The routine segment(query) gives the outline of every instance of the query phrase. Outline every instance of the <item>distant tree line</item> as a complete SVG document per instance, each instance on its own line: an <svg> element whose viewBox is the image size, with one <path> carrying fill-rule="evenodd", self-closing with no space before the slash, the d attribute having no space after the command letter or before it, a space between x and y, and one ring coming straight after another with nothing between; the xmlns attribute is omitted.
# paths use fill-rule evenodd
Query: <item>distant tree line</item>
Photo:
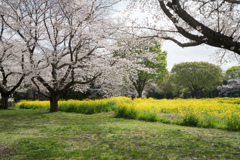
<svg viewBox="0 0 240 160"><path fill-rule="evenodd" d="M229 68L224 74L220 67L206 62L184 62L186 63L181 63L174 66L172 70L168 76L165 80L161 87L164 94L165 98L173 98L177 97L184 98L203 98L224 97L240 97L240 75L239 77L240 66L234 66Z"/></svg>
<svg viewBox="0 0 240 160"><path fill-rule="evenodd" d="M203 98L226 97L240 97L240 75L239 77L240 66L234 66L230 68L224 73L219 66L205 62L183 62L185 63L176 64L161 83L150 83L144 88L143 92L143 96L148 98L151 97L157 99L168 98L166 99L179 98ZM95 82L92 82L91 87L84 93L75 91L71 88L64 93L59 99L78 99L80 100L88 98L93 99L97 99L101 98L108 97L105 92L99 92L102 90L100 85L94 85ZM16 92L14 95L16 101L23 99L35 100L36 99L45 100L46 98L37 93L38 92L29 86L28 87L27 91L23 93ZM139 97L138 92L132 83L128 84L126 82L126 86L123 86L118 95L110 95L113 96L118 96Z"/></svg>

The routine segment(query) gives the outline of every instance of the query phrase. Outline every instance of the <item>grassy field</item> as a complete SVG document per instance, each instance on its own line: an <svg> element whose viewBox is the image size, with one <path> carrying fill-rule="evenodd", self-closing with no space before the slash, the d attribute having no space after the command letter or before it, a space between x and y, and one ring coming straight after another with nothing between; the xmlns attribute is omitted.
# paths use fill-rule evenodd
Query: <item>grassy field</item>
<svg viewBox="0 0 240 160"><path fill-rule="evenodd" d="M168 124L164 124L159 122L149 122L119 118L114 118L114 112L100 113L91 115L87 115L78 113L68 113L64 112L52 113L42 110L29 110L11 109L13 110L0 111L0 159L7 160L14 160L58 159L62 160L71 159L138 159L230 159L240 159L240 136L239 132L232 132L224 130L189 127Z"/></svg>

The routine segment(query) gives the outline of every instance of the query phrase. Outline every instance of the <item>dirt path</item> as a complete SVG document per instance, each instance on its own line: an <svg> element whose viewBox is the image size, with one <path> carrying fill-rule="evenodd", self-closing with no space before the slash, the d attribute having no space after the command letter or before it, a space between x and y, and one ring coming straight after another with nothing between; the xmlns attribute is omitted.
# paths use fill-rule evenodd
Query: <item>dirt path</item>
<svg viewBox="0 0 240 160"><path fill-rule="evenodd" d="M7 146L3 145L0 145L0 159L4 158L8 156L8 150Z"/></svg>

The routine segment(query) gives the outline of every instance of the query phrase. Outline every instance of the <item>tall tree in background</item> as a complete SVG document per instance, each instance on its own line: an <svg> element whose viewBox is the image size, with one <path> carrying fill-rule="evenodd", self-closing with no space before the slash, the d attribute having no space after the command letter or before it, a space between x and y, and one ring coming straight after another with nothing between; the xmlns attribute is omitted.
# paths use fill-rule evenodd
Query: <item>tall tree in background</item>
<svg viewBox="0 0 240 160"><path fill-rule="evenodd" d="M230 53L235 53L239 58L240 52L240 0L198 0L200 1L192 0L141 0L139 1L132 1L130 6L133 8L137 8L137 5L143 12L147 12L149 14L148 18L145 23L140 22L137 26L137 21L134 22L136 28L144 29L144 32L137 32L140 33L145 33L139 36L144 37L149 36L154 37L158 37L166 40L170 40L183 47L197 46L203 44L224 49ZM151 31L150 33L146 31Z"/></svg>
<svg viewBox="0 0 240 160"><path fill-rule="evenodd" d="M168 98L174 98L176 93L176 91L178 91L176 88L176 86L173 79L173 75L172 77L170 73L169 72L166 78L165 78L163 82L160 86L160 88L163 94L164 94L164 98L170 99Z"/></svg>
<svg viewBox="0 0 240 160"><path fill-rule="evenodd" d="M167 56L167 52L161 50L161 46L159 42L156 40L154 40L150 45L145 47L141 50L142 49L134 51L139 55L143 54L142 55L146 54L146 52L152 53L154 57L151 59L147 59L150 57L143 57L140 61L139 63L143 65L145 67L151 69L153 73L140 70L138 70L136 74L130 78L130 79L138 94L138 97L142 97L142 94L146 86L151 83L155 83L159 84L162 83L167 74L167 62L166 60Z"/></svg>
<svg viewBox="0 0 240 160"><path fill-rule="evenodd" d="M214 90L218 85L222 83L223 77L222 71L221 68L213 64L211 64L207 62L184 62L186 63L175 64L171 71L171 75L172 75L174 79L174 83L182 90L187 92L189 91L192 95L192 97L197 98L199 98L199 95L204 92Z"/></svg>
<svg viewBox="0 0 240 160"><path fill-rule="evenodd" d="M230 79L240 78L240 66L234 66L226 70L225 75L225 77L227 80Z"/></svg>

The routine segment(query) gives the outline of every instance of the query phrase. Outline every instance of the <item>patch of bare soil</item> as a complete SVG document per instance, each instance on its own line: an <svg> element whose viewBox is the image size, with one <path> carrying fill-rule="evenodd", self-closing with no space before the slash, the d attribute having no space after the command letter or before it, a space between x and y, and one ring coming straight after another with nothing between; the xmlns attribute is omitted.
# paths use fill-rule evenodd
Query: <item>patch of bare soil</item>
<svg viewBox="0 0 240 160"><path fill-rule="evenodd" d="M9 151L6 145L0 145L0 159L7 157L9 155Z"/></svg>
<svg viewBox="0 0 240 160"><path fill-rule="evenodd" d="M159 113L158 116L165 116L172 119L176 118L180 119L181 117L180 116L176 114L164 113Z"/></svg>

